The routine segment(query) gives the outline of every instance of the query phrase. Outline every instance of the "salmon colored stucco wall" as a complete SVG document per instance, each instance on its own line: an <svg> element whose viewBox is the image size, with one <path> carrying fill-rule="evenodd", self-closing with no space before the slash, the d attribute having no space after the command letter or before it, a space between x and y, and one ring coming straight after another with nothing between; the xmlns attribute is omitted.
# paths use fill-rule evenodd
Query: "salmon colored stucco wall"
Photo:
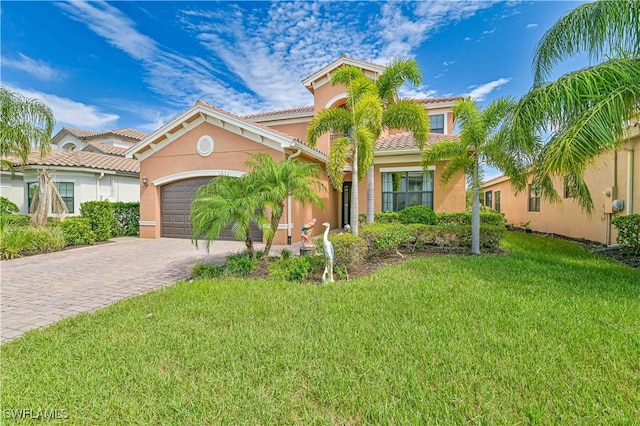
<svg viewBox="0 0 640 426"><path fill-rule="evenodd" d="M487 183L484 187L484 192L493 191L493 201L497 190L501 192L501 209L508 223L521 227L523 223L530 222L531 229L535 231L551 233L605 243L615 243L617 234L616 226L609 226L609 218L627 214L627 177L629 149L634 150L633 203L633 213L640 213L640 136L626 143L623 150L617 151L617 168L614 167L616 153L610 152L601 155L585 173L585 180L590 190L594 205L594 211L590 216L583 211L573 198L564 198L561 204L553 204L541 199L540 212L528 212L528 189L517 195L514 194L509 180L505 178L496 179ZM611 216L606 213L615 198L625 200L625 210ZM554 181L554 186L561 196L565 195L563 179L557 177ZM604 196L603 192L608 188L614 188L611 197ZM617 188L613 185L617 176ZM610 239L606 239L610 229Z"/></svg>
<svg viewBox="0 0 640 426"><path fill-rule="evenodd" d="M245 163L248 153L265 152L270 154L276 162L286 159L286 154L210 124L204 122L141 162L140 177L146 177L149 183L147 187L141 184L141 211L140 222L155 223L155 225L140 225L140 238L159 238L161 234L160 187L151 183L155 180L180 173L202 170L223 170L247 172ZM328 221L333 223L337 222L336 195L333 191L323 191L321 195L325 204L325 211L309 206L305 208L297 207L295 202L292 203L292 215L294 242L296 233L295 228L300 228L308 216L317 217L319 222ZM205 158L197 153L197 140L206 134L213 138L215 145L213 153ZM287 229L280 229L275 236L274 244L287 244ZM286 208L280 223L286 226L287 217ZM328 181L323 172L323 183L328 189ZM315 230L314 235L323 231L320 226Z"/></svg>
<svg viewBox="0 0 640 426"><path fill-rule="evenodd" d="M302 123L283 124L273 123L263 123L267 126L281 132L285 133L298 139L306 142L306 133L308 125L310 120Z"/></svg>
<svg viewBox="0 0 640 426"><path fill-rule="evenodd" d="M329 81L314 91L314 109L316 113L328 107L339 105L345 102L342 100L335 101L330 105L328 105L329 101L339 95L346 94L346 88L342 85L333 86ZM318 138L316 145L317 149L325 153L329 153L330 139L330 134L328 133Z"/></svg>

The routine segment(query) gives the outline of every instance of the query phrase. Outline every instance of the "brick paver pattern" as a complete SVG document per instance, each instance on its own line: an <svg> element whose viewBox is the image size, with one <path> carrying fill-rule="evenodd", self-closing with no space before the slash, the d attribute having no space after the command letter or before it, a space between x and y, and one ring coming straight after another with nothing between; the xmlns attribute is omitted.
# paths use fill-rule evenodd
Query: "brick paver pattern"
<svg viewBox="0 0 640 426"><path fill-rule="evenodd" d="M62 319L84 312L91 312L119 300L173 284L178 280L190 278L190 267L200 261L222 263L226 255L243 250L243 242L214 241L208 254L203 245L198 249L187 239L143 239L126 237L114 239L107 243L0 262L0 341L3 343L20 335L29 330L49 325ZM283 247L273 247L275 253ZM296 246L289 246L290 251L296 250Z"/></svg>

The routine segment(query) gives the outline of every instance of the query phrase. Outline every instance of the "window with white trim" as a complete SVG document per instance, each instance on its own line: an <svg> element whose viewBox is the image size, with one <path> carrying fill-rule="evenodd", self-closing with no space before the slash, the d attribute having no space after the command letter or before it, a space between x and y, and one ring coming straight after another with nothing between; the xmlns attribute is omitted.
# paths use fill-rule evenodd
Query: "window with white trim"
<svg viewBox="0 0 640 426"><path fill-rule="evenodd" d="M69 213L74 213L74 182L56 182L55 184L66 206ZM31 182L27 183L28 201L28 208L30 208L32 201L39 184L38 182ZM51 213L55 214L62 213L54 211Z"/></svg>

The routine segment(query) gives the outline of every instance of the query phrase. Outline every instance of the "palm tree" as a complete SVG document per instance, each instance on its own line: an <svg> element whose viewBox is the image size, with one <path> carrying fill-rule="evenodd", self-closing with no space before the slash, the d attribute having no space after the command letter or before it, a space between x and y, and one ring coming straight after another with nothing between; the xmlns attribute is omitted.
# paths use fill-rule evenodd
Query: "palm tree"
<svg viewBox="0 0 640 426"><path fill-rule="evenodd" d="M287 160L276 163L271 156L265 153L249 154L246 165L250 167L250 171L247 175L259 188L256 193L259 199L259 203L268 206L270 210L270 230L267 234L267 239L263 257L267 259L279 223L284 211L285 201L294 199L304 204L310 202L316 206L322 208L323 204L318 192L325 189L320 180L321 169L317 164L291 160Z"/></svg>
<svg viewBox="0 0 640 426"><path fill-rule="evenodd" d="M205 239L207 252L210 247L211 241L216 240L228 226L232 223L232 231L237 240L244 240L246 247L252 258L256 257L252 241L250 231L251 224L256 224L262 229L265 224L264 212L260 205L255 183L245 175L239 178L221 176L211 180L208 184L201 187L197 190L192 204L191 221L193 231L192 240L197 247L199 239Z"/></svg>
<svg viewBox="0 0 640 426"><path fill-rule="evenodd" d="M383 106L372 81L367 78L353 78L347 86L347 102L344 109L333 107L320 111L311 121L307 131L307 141L311 146L315 146L318 137L325 133L330 132L347 135L334 139L330 148L327 171L330 180L335 189L340 190L342 183L344 166L348 159L352 165L351 224L351 231L354 235L358 235L359 226L358 213L358 181L364 177L364 173L373 163L373 148L380 132ZM352 72L355 67L341 67L332 76L332 82L341 80L347 77L340 75Z"/></svg>
<svg viewBox="0 0 640 426"><path fill-rule="evenodd" d="M50 211L59 215L59 219L63 220L68 211L67 207L54 182L48 170L44 169L39 171L39 180L37 188L33 196L32 202L29 207L29 211L32 215L30 221L33 226L46 226Z"/></svg>
<svg viewBox="0 0 640 426"><path fill-rule="evenodd" d="M416 60L395 58L375 82L375 86L383 106L382 123L377 127L381 130L388 129L402 129L412 131L416 141L421 148L424 146L429 132L429 119L425 108L419 103L413 100L399 98L399 90L407 81L417 87L421 84L422 80L421 72ZM356 79L361 78L367 78L361 69L354 67L344 67L342 71L334 74L332 84L342 83L346 86ZM367 223L374 223L374 168L372 163L367 172ZM373 152L370 153L373 159Z"/></svg>
<svg viewBox="0 0 640 426"><path fill-rule="evenodd" d="M537 150L527 135L552 133L546 144L539 152L539 158L532 168L534 182L538 183L543 196L551 201L561 200L549 176L565 176L572 187L573 195L587 212L592 211L593 203L583 177L586 166L603 152L619 148L623 142L625 125L629 119L640 115L640 21L640 0L618 1L599 0L579 6L557 21L545 34L538 44L534 56L533 67L535 76L534 87L517 103L513 118L513 135L530 146L531 153ZM564 75L554 82L545 82L554 66L564 58L587 51L593 60L601 63Z"/></svg>
<svg viewBox="0 0 640 426"><path fill-rule="evenodd" d="M373 159L375 142L379 137L383 129L404 129L413 131L414 137L421 148L426 142L429 126L427 113L423 106L412 100L399 99L398 94L399 89L407 80L418 86L422 80L417 61L396 59L388 66L375 83L365 76L362 70L353 66L343 66L332 74L332 84L345 84L348 96L345 108L331 108L321 111L312 121L308 129L307 140L313 146L320 135L329 131L348 135L333 141L330 149L328 169L332 185L337 189L341 189L343 166L348 158L353 166L352 176L351 225L352 233L358 235L358 180L364 178L364 171L367 170L367 222L373 222L374 181L373 176Z"/></svg>
<svg viewBox="0 0 640 426"><path fill-rule="evenodd" d="M461 130L458 138L446 139L438 143L424 148L422 161L425 168L439 161L449 160L443 170L441 178L444 184L448 183L452 177L462 172L466 174L473 192L472 203L472 254L480 255L480 218L479 197L480 184L483 164L502 169L511 178L513 186L521 190L526 184L526 176L525 167L530 159L521 152L518 146L511 145L512 141L503 125L514 105L514 101L509 98L501 98L494 101L481 111L475 101L468 97L455 102L453 112L457 118Z"/></svg>
<svg viewBox="0 0 640 426"><path fill-rule="evenodd" d="M0 165L4 168L13 166L12 162L7 160L7 156L16 156L20 158L23 164L27 162L27 158L33 146L39 149L42 157L50 150L51 135L55 123L52 111L49 107L39 100L26 98L1 86L0 88Z"/></svg>

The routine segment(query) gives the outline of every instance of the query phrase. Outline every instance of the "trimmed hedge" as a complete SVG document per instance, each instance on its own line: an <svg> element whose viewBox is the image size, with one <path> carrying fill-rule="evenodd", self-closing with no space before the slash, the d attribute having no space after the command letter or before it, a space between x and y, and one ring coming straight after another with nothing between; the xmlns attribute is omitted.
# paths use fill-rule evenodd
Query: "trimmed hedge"
<svg viewBox="0 0 640 426"><path fill-rule="evenodd" d="M614 218L612 222L618 230L617 241L622 252L628 255L636 256L640 256L640 214L632 214L634 215L621 216Z"/></svg>
<svg viewBox="0 0 640 426"><path fill-rule="evenodd" d="M114 215L114 221L112 227L112 235L116 237L121 236L139 236L140 202L117 202L112 204Z"/></svg>
<svg viewBox="0 0 640 426"><path fill-rule="evenodd" d="M466 212L452 213L438 213L436 225L471 225L471 212L465 211ZM492 226L505 227L506 222L502 213L494 212L480 212L480 221L481 225L488 225Z"/></svg>
<svg viewBox="0 0 640 426"><path fill-rule="evenodd" d="M70 217L59 223L58 225L61 229L67 246L78 245L83 245L94 244L96 241L96 235L93 231L90 223L88 219L83 217L79 217Z"/></svg>
<svg viewBox="0 0 640 426"><path fill-rule="evenodd" d="M25 215L19 215L9 214L7 215L0 215L0 228L2 228L6 225L24 226L28 226L30 221L30 217Z"/></svg>
<svg viewBox="0 0 640 426"><path fill-rule="evenodd" d="M397 212L379 212L374 215L374 221L377 223L394 223L399 222L399 213Z"/></svg>
<svg viewBox="0 0 640 426"><path fill-rule="evenodd" d="M432 209L426 206L420 205L414 205L416 206L411 206L404 209L399 212L398 216L400 223L405 224L416 224L435 225L437 221L436 214Z"/></svg>
<svg viewBox="0 0 640 426"><path fill-rule="evenodd" d="M81 210L82 216L88 219L92 229L96 236L96 241L104 241L108 240L113 236L112 229L115 218L113 207L109 201L89 201L81 204Z"/></svg>
<svg viewBox="0 0 640 426"><path fill-rule="evenodd" d="M397 251L402 248L411 251L425 249L429 246L452 248L471 248L471 225L434 225L412 224L408 225L396 224L375 224L364 226L359 233L368 243L370 255L379 252ZM494 249L498 247L506 231L505 226L481 225L480 232L480 246L485 249Z"/></svg>

